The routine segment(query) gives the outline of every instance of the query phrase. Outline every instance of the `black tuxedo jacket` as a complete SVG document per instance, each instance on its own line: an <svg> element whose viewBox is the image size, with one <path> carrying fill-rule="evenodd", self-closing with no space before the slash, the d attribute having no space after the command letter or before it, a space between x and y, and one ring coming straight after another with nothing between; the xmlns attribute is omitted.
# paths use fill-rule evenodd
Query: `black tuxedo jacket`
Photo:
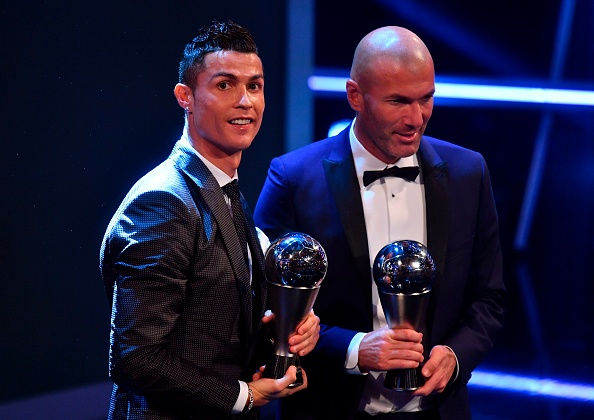
<svg viewBox="0 0 594 420"><path fill-rule="evenodd" d="M349 127L336 136L317 142L273 160L254 213L256 223L272 239L288 231L298 231L312 235L325 249L328 259L328 273L321 285L314 309L322 321L320 339L314 351L301 360L308 377L309 388L281 401L284 418L351 418L356 411L364 382L364 376L345 374L344 364L349 344L355 333L372 331L372 279L361 195L349 142ZM426 351L439 344L448 345L455 351L460 363L459 378L438 397L442 419L463 419L471 417L466 385L472 372L493 345L493 340L503 321L505 290L502 278L502 264L498 230L498 220L487 167L480 154L440 140L424 136L418 152L425 188L427 235L427 246L436 263L437 272L427 312L428 333L423 342Z"/></svg>
<svg viewBox="0 0 594 420"><path fill-rule="evenodd" d="M264 362L257 357L268 353L266 334L260 334L262 317L265 311L266 293L263 278L263 256L251 215L242 196L249 224L248 237L253 263L253 285L256 297L252 299L249 274L224 194L214 177L186 142L179 141L175 146L169 158L138 181L125 198L109 224L101 247L100 266L106 292L112 305L110 360L110 376L114 382L109 417L115 419L188 418L226 418L238 398L239 388L238 379L250 381L252 373Z"/></svg>

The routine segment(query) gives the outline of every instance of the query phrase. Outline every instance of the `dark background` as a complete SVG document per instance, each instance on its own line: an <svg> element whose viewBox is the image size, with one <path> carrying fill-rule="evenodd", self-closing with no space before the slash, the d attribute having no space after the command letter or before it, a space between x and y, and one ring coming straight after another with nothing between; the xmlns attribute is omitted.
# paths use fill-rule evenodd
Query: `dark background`
<svg viewBox="0 0 594 420"><path fill-rule="evenodd" d="M1 201L0 208L0 316L0 405L35 396L108 381L109 308L98 271L99 246L109 219L134 181L166 157L182 131L183 115L173 95L182 48L195 34L197 27L214 19L231 19L251 30L258 44L266 75L266 108L263 126L252 147L244 154L240 172L245 196L254 206L271 158L284 151L286 48L287 40L285 20L290 1L107 1L95 2L21 1L0 5L0 133L2 144L0 168ZM506 326L484 366L592 384L594 340L592 297L594 293L594 107L479 103L449 103L438 99L426 133L482 152L489 165L499 212L510 301ZM353 52L361 36L384 24L405 26L420 35L433 53L438 80L466 78L496 84L594 89L594 2L461 0L457 1L317 1L315 8L315 71L348 74ZM514 244L528 182L533 152L546 118L552 124L544 133L544 164L532 220L524 246ZM353 116L343 95L317 94L314 101L314 139L323 138L333 121ZM573 6L566 49L555 53L559 16L565 6Z"/></svg>

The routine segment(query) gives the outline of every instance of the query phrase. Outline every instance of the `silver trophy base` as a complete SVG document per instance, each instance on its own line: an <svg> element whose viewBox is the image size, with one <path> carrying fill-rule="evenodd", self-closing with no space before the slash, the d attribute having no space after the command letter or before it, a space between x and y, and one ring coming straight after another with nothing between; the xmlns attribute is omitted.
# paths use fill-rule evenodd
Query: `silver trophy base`
<svg viewBox="0 0 594 420"><path fill-rule="evenodd" d="M422 387L425 383L425 379L421 373L421 367L413 369L396 369L387 371L384 382L384 387L397 391L413 391Z"/></svg>
<svg viewBox="0 0 594 420"><path fill-rule="evenodd" d="M290 366L296 366L297 374L297 378L295 382L292 383L287 387L292 388L303 385L303 380L302 369L300 363L299 356L295 355L290 357L285 356L275 355L273 359L268 363L266 365L263 376L266 378L278 379L283 377Z"/></svg>

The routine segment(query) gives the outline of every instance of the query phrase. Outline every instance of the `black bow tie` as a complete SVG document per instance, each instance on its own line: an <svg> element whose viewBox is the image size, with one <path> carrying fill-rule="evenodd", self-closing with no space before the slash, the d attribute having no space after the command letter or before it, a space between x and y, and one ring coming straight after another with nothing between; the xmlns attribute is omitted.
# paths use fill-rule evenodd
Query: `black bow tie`
<svg viewBox="0 0 594 420"><path fill-rule="evenodd" d="M405 167L399 167L395 166L379 171L365 171L363 176L363 180L364 186L367 186L376 180L384 177L391 176L400 177L409 181L414 181L417 177L420 171L419 166Z"/></svg>

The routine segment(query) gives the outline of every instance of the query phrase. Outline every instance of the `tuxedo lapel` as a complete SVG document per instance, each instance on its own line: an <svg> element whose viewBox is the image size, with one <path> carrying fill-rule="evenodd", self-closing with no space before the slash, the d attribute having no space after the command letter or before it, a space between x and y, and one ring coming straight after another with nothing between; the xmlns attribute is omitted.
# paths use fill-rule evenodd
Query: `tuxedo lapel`
<svg viewBox="0 0 594 420"><path fill-rule="evenodd" d="M345 129L340 135L340 140L337 146L323 162L325 173L337 207L341 223L354 258L361 278L371 281L370 264L367 235L362 202L355 168L348 137L349 130ZM371 303L371 289L366 286L363 290L369 291L369 298L365 300Z"/></svg>
<svg viewBox="0 0 594 420"><path fill-rule="evenodd" d="M437 154L435 150L426 140L422 140L420 146L419 153L425 189L427 236L427 247L434 260L438 274L443 274L444 265L447 248L449 208L448 178L449 174L447 162L442 160Z"/></svg>
<svg viewBox="0 0 594 420"><path fill-rule="evenodd" d="M432 328L437 308L437 297L440 293L440 289L447 287L444 271L447 248L449 217L449 199L448 182L449 172L447 162L442 160L437 154L435 149L423 138L420 145L419 153L425 190L427 235L427 248L432 256L436 267L436 279L431 290L427 311L428 337L432 337ZM424 343L430 347L433 343Z"/></svg>

